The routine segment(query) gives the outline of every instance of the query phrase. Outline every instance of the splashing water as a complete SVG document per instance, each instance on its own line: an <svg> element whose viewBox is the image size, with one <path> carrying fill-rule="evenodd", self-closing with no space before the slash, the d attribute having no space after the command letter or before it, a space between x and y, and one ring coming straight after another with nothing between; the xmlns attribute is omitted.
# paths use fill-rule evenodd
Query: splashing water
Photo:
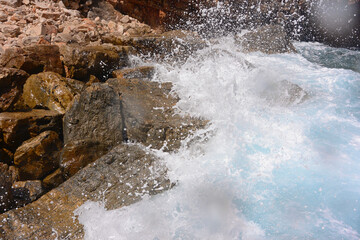
<svg viewBox="0 0 360 240"><path fill-rule="evenodd" d="M320 44L296 43L297 48L301 54L266 55L261 53L243 54L230 37L220 39L219 43L197 52L184 65L173 67L158 64L156 81L171 81L181 99L177 106L181 111L212 120L209 129L199 131L199 136L210 136L208 140L183 148L176 154L157 152L163 158L169 169L169 178L178 184L171 190L159 195L145 198L136 204L116 210L106 211L102 203L88 202L77 210L80 222L85 225L86 239L251 239L360 239L360 74L354 70L352 59L359 59L360 52L339 49L335 50L346 54L347 66L339 53L336 60L343 65L333 67L325 62L329 48ZM271 102L261 95L265 83L282 81L286 80L296 84L308 92L310 98L299 104L284 105L281 101ZM321 54L321 58L313 57Z"/></svg>

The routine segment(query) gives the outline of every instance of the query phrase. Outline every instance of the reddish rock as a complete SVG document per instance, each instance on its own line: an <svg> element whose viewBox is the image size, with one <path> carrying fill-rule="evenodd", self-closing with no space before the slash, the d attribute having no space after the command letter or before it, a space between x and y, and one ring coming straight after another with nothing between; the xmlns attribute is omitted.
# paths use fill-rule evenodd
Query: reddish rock
<svg viewBox="0 0 360 240"><path fill-rule="evenodd" d="M44 71L50 71L55 72L61 74L63 73L63 67L61 62L60 57L59 47L55 45L49 45L39 44L37 45L27 46L23 48L9 48L1 55L0 62L0 66L11 68L15 68L23 70L31 74L38 73Z"/></svg>
<svg viewBox="0 0 360 240"><path fill-rule="evenodd" d="M52 131L46 131L35 137L24 142L16 151L14 155L14 163L19 169L19 174L20 180L27 180L40 179L44 177L52 171L59 167L59 159L58 152L61 150L62 144L57 133Z"/></svg>
<svg viewBox="0 0 360 240"><path fill-rule="evenodd" d="M12 68L0 68L0 112L10 110L19 98L22 92L23 86L28 76L28 74L24 71Z"/></svg>

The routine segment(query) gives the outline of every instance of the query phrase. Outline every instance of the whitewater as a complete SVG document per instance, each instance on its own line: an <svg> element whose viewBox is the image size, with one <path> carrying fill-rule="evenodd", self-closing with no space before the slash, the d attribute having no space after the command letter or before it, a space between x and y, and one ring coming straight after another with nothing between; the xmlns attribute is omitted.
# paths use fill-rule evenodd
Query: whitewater
<svg viewBox="0 0 360 240"><path fill-rule="evenodd" d="M334 48L317 43L294 42L297 53L267 55L259 52L244 54L232 36L217 39L207 47L192 54L185 63L179 64L154 63L158 72L152 81L173 83L174 91L181 98L176 107L179 113L188 114L210 120L209 126L183 142L182 147L177 153L168 153L147 149L162 158L168 168L169 177L177 186L159 195L147 196L135 204L115 210L105 210L103 202L87 202L75 212L84 226L86 239L138 239L151 240L174 239L182 240L205 239L240 239L247 240L268 239L272 240L291 239L360 239L360 51ZM290 103L286 101L288 92L284 91L276 99L264 97L264 92L269 84L278 83L284 80L296 84L308 93L307 97ZM133 58L136 64L148 64L137 58Z"/></svg>

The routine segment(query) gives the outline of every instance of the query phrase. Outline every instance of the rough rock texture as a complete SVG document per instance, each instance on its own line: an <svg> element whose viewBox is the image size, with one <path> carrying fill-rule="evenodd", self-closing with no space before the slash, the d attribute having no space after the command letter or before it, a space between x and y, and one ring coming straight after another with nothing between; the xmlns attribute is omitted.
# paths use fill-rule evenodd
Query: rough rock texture
<svg viewBox="0 0 360 240"><path fill-rule="evenodd" d="M12 68L0 68L0 112L4 111L8 111L11 110L14 105L19 98L22 92L23 86L28 76L28 74L24 71Z"/></svg>
<svg viewBox="0 0 360 240"><path fill-rule="evenodd" d="M85 81L89 80L90 75L93 75L102 80L106 79L109 74L115 69L129 65L128 64L128 54L131 48L127 47L118 47L102 45L96 46L89 46L81 47L77 45L68 45L61 47L61 53L66 72L67 77Z"/></svg>
<svg viewBox="0 0 360 240"><path fill-rule="evenodd" d="M126 139L123 130L124 128L121 110L122 104L118 93L112 89L109 85L102 83L94 83L93 85L85 89L75 101L69 111L65 114L63 127L64 131L64 143L66 144L72 141L89 139L113 146L117 145Z"/></svg>
<svg viewBox="0 0 360 240"><path fill-rule="evenodd" d="M74 176L55 189L49 192L36 201L20 209L12 210L0 215L0 239L16 240L37 238L50 240L53 239L83 239L84 232L82 227L74 217L73 211L87 200L96 201L105 200L106 209L114 209L131 204L141 199L144 194L156 194L168 189L172 186L166 175L166 170L162 165L160 161L151 154L148 154L139 147L130 145L120 145L104 156L80 171Z"/></svg>
<svg viewBox="0 0 360 240"><path fill-rule="evenodd" d="M61 62L60 57L59 47L55 45L48 45L38 44L19 48L9 48L1 55L0 62L0 66L11 68L15 68L23 70L30 74L38 73L44 71L50 71L55 72L61 74L63 73L63 67Z"/></svg>
<svg viewBox="0 0 360 240"><path fill-rule="evenodd" d="M155 68L152 66L141 66L143 67L129 68L125 68L116 70L112 72L113 77L116 78L123 78L130 79L134 78L143 79L152 79L155 73Z"/></svg>
<svg viewBox="0 0 360 240"><path fill-rule="evenodd" d="M109 150L108 146L100 142L92 140L80 140L78 141L72 141L66 144L63 149L61 155L61 160L60 164L64 177L68 178L72 176L81 169L90 163L96 160L100 157L106 154Z"/></svg>
<svg viewBox="0 0 360 240"><path fill-rule="evenodd" d="M244 52L253 52L260 51L268 54L283 53L296 52L295 48L290 41L288 36L281 26L277 25L267 25L262 27L261 27L247 33L246 33L237 39L242 48Z"/></svg>
<svg viewBox="0 0 360 240"><path fill-rule="evenodd" d="M164 83L160 84L155 82L147 81L136 79L109 79L107 83L120 93L123 105L124 124L126 129L127 138L131 141L135 141L140 142L158 149L164 147L164 150L171 151L175 150L180 147L180 141L189 135L191 130L202 128L208 123L202 120L188 117L182 117L174 113L173 107L177 103L178 99L171 94L172 83Z"/></svg>
<svg viewBox="0 0 360 240"><path fill-rule="evenodd" d="M57 133L52 131L45 131L39 135L24 142L16 151L14 155L14 163L19 169L19 174L20 180L31 180L40 179L44 177L54 170L59 167L59 154L58 154L62 147L62 144Z"/></svg>
<svg viewBox="0 0 360 240"><path fill-rule="evenodd" d="M42 195L44 190L43 190L41 181L39 180L30 180L26 181L18 181L12 184L12 192L14 200L14 203L16 207L21 207L37 199Z"/></svg>
<svg viewBox="0 0 360 240"><path fill-rule="evenodd" d="M17 173L16 168L12 167L10 167L6 164L0 162L0 213L2 213L12 208L13 202L13 197L11 189L12 185L17 179Z"/></svg>
<svg viewBox="0 0 360 240"><path fill-rule="evenodd" d="M42 132L49 130L54 131L58 133L62 133L62 115L57 112L53 111L35 109L29 112L17 112L7 113L9 112L0 113L0 138L3 142L3 145L7 146L10 150L15 151L16 148L21 145L23 141L36 136Z"/></svg>
<svg viewBox="0 0 360 240"><path fill-rule="evenodd" d="M22 97L24 101L29 107L33 108L39 106L47 108L58 112L64 114L66 110L72 103L74 96L79 93L84 85L84 83L80 82L76 82L76 80L71 80L67 79L56 73L50 72L43 72L38 74L30 76L25 83Z"/></svg>

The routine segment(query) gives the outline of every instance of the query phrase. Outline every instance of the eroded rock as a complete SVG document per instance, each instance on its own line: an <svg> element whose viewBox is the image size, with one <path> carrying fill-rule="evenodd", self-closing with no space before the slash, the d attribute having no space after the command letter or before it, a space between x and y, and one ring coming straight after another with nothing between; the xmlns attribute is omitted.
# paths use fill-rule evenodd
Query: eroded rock
<svg viewBox="0 0 360 240"><path fill-rule="evenodd" d="M45 177L42 182L45 189L52 189L58 186L62 183L64 182L63 174L60 168L59 168L52 173Z"/></svg>
<svg viewBox="0 0 360 240"><path fill-rule="evenodd" d="M17 180L17 173L15 168L14 167L10 167L6 164L0 162L0 213L2 213L12 208L13 204L13 197L11 189L12 184Z"/></svg>
<svg viewBox="0 0 360 240"><path fill-rule="evenodd" d="M0 112L5 111L11 110L11 109L19 98L22 92L23 86L25 82L28 77L28 74L24 71L12 68L0 68Z"/></svg>
<svg viewBox="0 0 360 240"><path fill-rule="evenodd" d="M66 110L72 103L74 96L80 92L84 86L84 83L71 79L67 79L56 73L50 72L45 72L30 76L27 80L24 86L24 90L22 96L25 103L32 108L39 106L47 108L58 112L64 114Z"/></svg>
<svg viewBox="0 0 360 240"><path fill-rule="evenodd" d="M16 151L14 155L14 163L19 169L19 174L20 180L30 180L41 179L47 175L52 171L59 167L59 152L62 148L62 144L57 133L52 131L45 131L39 135L24 142Z"/></svg>
<svg viewBox="0 0 360 240"><path fill-rule="evenodd" d="M78 222L74 215L74 210L76 209L86 201L104 201L107 209L114 209L129 205L140 200L143 196L148 194L153 195L169 189L172 185L166 176L166 168L162 165L161 161L151 154L146 153L141 147L132 145L120 145L104 156L80 171L57 188L49 192L36 201L27 205L20 209L15 209L0 215L1 228L0 229L0 238L12 240L30 239L36 236L45 239L83 239L84 235L83 228Z"/></svg>
<svg viewBox="0 0 360 240"><path fill-rule="evenodd" d="M40 197L43 193L44 191L40 180L30 180L26 181L18 181L13 183L12 188L12 193L14 200L14 207L21 207L29 203L34 201Z"/></svg>
<svg viewBox="0 0 360 240"><path fill-rule="evenodd" d="M114 78L125 78L130 79L134 78L143 79L150 79L154 76L155 72L155 68L152 66L140 66L142 67L131 68L127 68L115 70L112 74Z"/></svg>

